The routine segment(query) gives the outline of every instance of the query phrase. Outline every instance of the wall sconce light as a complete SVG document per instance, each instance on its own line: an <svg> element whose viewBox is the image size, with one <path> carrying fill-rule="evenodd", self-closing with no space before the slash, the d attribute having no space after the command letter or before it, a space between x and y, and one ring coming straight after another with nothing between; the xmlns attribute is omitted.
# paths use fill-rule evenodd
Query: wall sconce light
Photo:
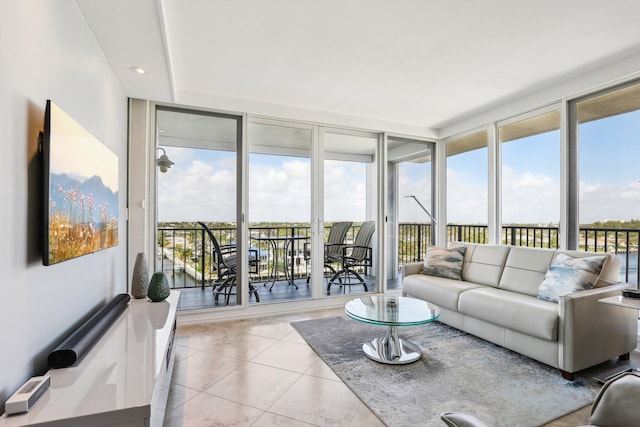
<svg viewBox="0 0 640 427"><path fill-rule="evenodd" d="M166 173L169 168L174 164L174 162L170 160L166 154L166 152L163 148L159 147L155 148L162 151L162 155L160 155L157 159L156 157L155 163L159 168L161 173Z"/></svg>

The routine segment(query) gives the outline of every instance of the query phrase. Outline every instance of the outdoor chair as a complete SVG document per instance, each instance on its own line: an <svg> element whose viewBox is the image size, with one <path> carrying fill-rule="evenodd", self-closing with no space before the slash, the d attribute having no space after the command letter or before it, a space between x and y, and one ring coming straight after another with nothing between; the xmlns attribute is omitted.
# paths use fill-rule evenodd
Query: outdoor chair
<svg viewBox="0 0 640 427"><path fill-rule="evenodd" d="M372 266L372 255L371 240L375 230L375 221L366 221L361 226L356 235L355 240L353 245L344 245L341 250L340 259L341 265L341 269L335 273L328 282L327 293L330 294L331 285L336 284L346 287L346 286L363 285L365 292L368 291L365 279L355 270L358 268L367 268Z"/></svg>
<svg viewBox="0 0 640 427"><path fill-rule="evenodd" d="M339 262L342 256L342 250L347 233L353 223L350 221L345 221L341 222L334 222L330 229L327 241L324 245L324 263L325 275L327 276L335 274L337 270L335 269L333 265ZM311 257L311 253L309 249L309 244L305 242L304 249L304 259L308 262ZM307 277L307 284L310 280L309 274Z"/></svg>
<svg viewBox="0 0 640 427"><path fill-rule="evenodd" d="M220 245L213 233L203 222L197 222L206 232L213 246L213 259L212 261L217 273L217 278L212 284L212 290L214 294L214 299L217 303L220 294L224 294L225 298L225 303L229 305L230 296L236 294L233 289L236 285L237 279L237 245ZM256 249L249 249L249 267L255 267L256 272L258 265L258 255ZM249 281L249 294L253 294L258 303L260 300L257 288Z"/></svg>

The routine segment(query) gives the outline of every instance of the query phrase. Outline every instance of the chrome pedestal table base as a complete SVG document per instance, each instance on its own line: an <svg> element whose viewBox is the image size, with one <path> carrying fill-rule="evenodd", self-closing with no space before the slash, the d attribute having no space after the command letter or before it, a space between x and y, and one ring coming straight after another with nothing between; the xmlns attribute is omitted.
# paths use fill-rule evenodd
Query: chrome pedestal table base
<svg viewBox="0 0 640 427"><path fill-rule="evenodd" d="M398 335L397 326L390 326L385 336L377 338L363 344L362 348L366 356L375 361L388 364L404 364L411 363L421 358L421 350L418 345L408 340L399 338Z"/></svg>

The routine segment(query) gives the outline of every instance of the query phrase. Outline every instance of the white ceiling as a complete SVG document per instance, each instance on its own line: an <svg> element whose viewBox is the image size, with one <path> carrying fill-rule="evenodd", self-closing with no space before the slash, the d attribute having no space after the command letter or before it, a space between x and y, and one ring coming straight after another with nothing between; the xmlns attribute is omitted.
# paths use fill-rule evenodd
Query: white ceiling
<svg viewBox="0 0 640 427"><path fill-rule="evenodd" d="M489 108L592 71L614 61L640 53L640 0L400 0L268 0L75 0L128 96L182 104L195 99L227 99L319 111L398 123L436 130ZM129 69L134 65L148 68L148 75L138 76Z"/></svg>

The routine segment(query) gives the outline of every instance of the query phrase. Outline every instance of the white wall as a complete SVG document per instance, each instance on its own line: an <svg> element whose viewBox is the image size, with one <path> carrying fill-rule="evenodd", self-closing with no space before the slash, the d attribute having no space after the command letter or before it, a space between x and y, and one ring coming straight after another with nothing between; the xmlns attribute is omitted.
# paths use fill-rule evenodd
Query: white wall
<svg viewBox="0 0 640 427"><path fill-rule="evenodd" d="M2 171L0 220L1 230L0 249L0 407L3 413L5 400L30 376L43 374L47 369L46 358L50 350L67 336L87 316L118 293L127 292L125 210L126 206L127 100L73 0L2 0L0 19L0 167ZM49 267L42 266L41 240L42 188L41 163L37 153L37 134L43 129L44 109L47 98L52 100L119 156L120 221L119 246Z"/></svg>

